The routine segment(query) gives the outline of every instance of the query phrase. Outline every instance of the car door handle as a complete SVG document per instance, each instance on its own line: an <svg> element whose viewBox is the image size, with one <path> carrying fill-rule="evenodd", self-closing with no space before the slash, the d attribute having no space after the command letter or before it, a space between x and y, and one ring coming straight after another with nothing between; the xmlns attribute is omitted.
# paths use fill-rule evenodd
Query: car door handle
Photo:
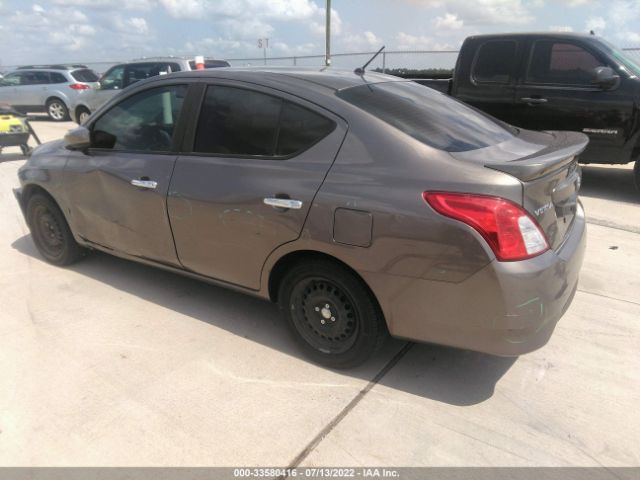
<svg viewBox="0 0 640 480"><path fill-rule="evenodd" d="M304 203L302 201L298 200L283 198L268 198L263 199L264 204L271 206L275 208L294 209L300 209Z"/></svg>
<svg viewBox="0 0 640 480"><path fill-rule="evenodd" d="M133 179L130 183L134 186L147 189L155 189L157 186L157 182L155 181L150 180L146 179Z"/></svg>
<svg viewBox="0 0 640 480"><path fill-rule="evenodd" d="M539 104L544 104L548 103L548 99L544 98L522 97L521 100L527 103L532 105Z"/></svg>

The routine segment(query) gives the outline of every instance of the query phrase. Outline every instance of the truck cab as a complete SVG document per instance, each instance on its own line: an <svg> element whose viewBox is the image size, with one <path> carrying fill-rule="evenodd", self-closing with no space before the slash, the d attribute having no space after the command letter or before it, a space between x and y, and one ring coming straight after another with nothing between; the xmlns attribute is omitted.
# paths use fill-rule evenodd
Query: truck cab
<svg viewBox="0 0 640 480"><path fill-rule="evenodd" d="M513 34L483 35L468 37L463 44L455 68L453 78L445 88L442 81L422 81L427 85L449 93L453 96L515 126L535 130L570 130L582 132L590 137L590 145L580 158L582 163L623 164L638 160L640 153L639 131L640 75L640 63L598 36L567 33Z"/></svg>

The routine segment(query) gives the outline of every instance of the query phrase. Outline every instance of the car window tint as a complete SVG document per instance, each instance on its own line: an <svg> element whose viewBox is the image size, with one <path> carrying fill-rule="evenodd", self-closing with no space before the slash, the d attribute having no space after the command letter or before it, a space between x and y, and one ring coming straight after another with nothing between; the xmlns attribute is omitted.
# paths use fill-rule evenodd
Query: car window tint
<svg viewBox="0 0 640 480"><path fill-rule="evenodd" d="M478 82L507 83L511 81L513 70L516 63L516 42L512 41L491 41L482 45L479 50L473 68L473 79Z"/></svg>
<svg viewBox="0 0 640 480"><path fill-rule="evenodd" d="M21 85L28 85L49 84L49 74L46 72L23 72L22 77Z"/></svg>
<svg viewBox="0 0 640 480"><path fill-rule="evenodd" d="M171 147L174 128L180 114L187 87L183 85L146 90L124 100L110 109L95 122L92 129L92 147L117 150L150 151L169 151Z"/></svg>
<svg viewBox="0 0 640 480"><path fill-rule="evenodd" d="M56 72L50 72L49 75L50 75L51 83L56 84L62 83L66 83L68 81L63 74Z"/></svg>
<svg viewBox="0 0 640 480"><path fill-rule="evenodd" d="M125 85L127 86L138 81L159 75L173 72L180 71L180 67L178 63L160 62L152 62L148 63L131 64L126 67Z"/></svg>
<svg viewBox="0 0 640 480"><path fill-rule="evenodd" d="M249 90L223 86L214 86L207 89L205 100L201 110L193 151L205 153L263 156L268 155L273 155L275 148L275 141L282 100L272 96Z"/></svg>
<svg viewBox="0 0 640 480"><path fill-rule="evenodd" d="M205 61L204 65L205 69L224 67L229 67L230 65L227 61L221 60L209 60L205 59ZM189 65L192 70L196 70L196 64L194 60L190 60Z"/></svg>
<svg viewBox="0 0 640 480"><path fill-rule="evenodd" d="M93 71L89 69L82 69L71 72L71 76L78 82L96 82L99 78L97 74Z"/></svg>
<svg viewBox="0 0 640 480"><path fill-rule="evenodd" d="M280 120L276 151L276 155L290 155L305 150L330 133L336 127L334 122L318 114L298 105L285 101L283 105Z"/></svg>
<svg viewBox="0 0 640 480"><path fill-rule="evenodd" d="M425 144L448 152L459 152L472 150L494 145L513 138L513 134L505 124L467 105L432 89L413 82L390 82L358 86L337 91L336 96L369 113Z"/></svg>
<svg viewBox="0 0 640 480"><path fill-rule="evenodd" d="M100 80L100 89L105 90L112 90L123 89L124 65L113 67L113 68L106 72Z"/></svg>
<svg viewBox="0 0 640 480"><path fill-rule="evenodd" d="M553 84L584 85L591 85L595 67L604 66L596 57L581 47L570 43L549 41L539 41L534 45L526 79L530 83Z"/></svg>

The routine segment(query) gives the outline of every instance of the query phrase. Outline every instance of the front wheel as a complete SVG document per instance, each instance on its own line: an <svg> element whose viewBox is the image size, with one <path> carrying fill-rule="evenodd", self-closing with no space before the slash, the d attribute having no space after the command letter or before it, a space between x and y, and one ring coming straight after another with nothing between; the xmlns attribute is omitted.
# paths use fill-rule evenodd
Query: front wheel
<svg viewBox="0 0 640 480"><path fill-rule="evenodd" d="M77 118L77 123L80 125L84 124L87 119L88 119L90 115L90 111L86 108L84 107L80 107L77 109L76 120Z"/></svg>
<svg viewBox="0 0 640 480"><path fill-rule="evenodd" d="M47 113L50 118L55 121L64 121L68 119L68 110L64 102L56 98L55 98L48 101L46 105Z"/></svg>
<svg viewBox="0 0 640 480"><path fill-rule="evenodd" d="M37 249L47 262L60 266L69 265L79 260L84 255L84 249L76 242L64 216L54 201L46 195L35 193L27 201L26 216L27 222Z"/></svg>
<svg viewBox="0 0 640 480"><path fill-rule="evenodd" d="M315 261L294 266L284 278L279 291L279 303L295 339L305 354L317 363L334 368L352 368L365 362L382 344L387 335L386 325L381 311L373 295L358 277L346 268L329 261Z"/></svg>

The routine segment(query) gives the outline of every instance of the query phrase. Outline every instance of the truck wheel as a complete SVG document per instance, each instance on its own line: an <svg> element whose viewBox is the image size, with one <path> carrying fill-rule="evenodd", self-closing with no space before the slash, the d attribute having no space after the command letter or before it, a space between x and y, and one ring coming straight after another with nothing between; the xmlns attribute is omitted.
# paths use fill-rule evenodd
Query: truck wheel
<svg viewBox="0 0 640 480"><path fill-rule="evenodd" d="M351 368L363 363L380 347L387 336L386 324L381 311L373 295L357 276L342 266L328 261L317 260L294 266L285 276L279 290L279 305L298 344L304 353L317 363L333 368Z"/></svg>
<svg viewBox="0 0 640 480"><path fill-rule="evenodd" d="M634 171L633 169L634 175L634 179L635 185L638 190L640 190L640 159L639 159L635 161L634 166Z"/></svg>
<svg viewBox="0 0 640 480"><path fill-rule="evenodd" d="M34 193L27 202L26 215L27 222L37 249L47 262L60 266L69 265L79 260L84 254L84 249L76 242L64 216L54 201L49 197L39 193Z"/></svg>
<svg viewBox="0 0 640 480"><path fill-rule="evenodd" d="M46 107L47 113L50 118L55 121L66 121L69 117L68 110L64 102L56 98L54 98L47 101Z"/></svg>

